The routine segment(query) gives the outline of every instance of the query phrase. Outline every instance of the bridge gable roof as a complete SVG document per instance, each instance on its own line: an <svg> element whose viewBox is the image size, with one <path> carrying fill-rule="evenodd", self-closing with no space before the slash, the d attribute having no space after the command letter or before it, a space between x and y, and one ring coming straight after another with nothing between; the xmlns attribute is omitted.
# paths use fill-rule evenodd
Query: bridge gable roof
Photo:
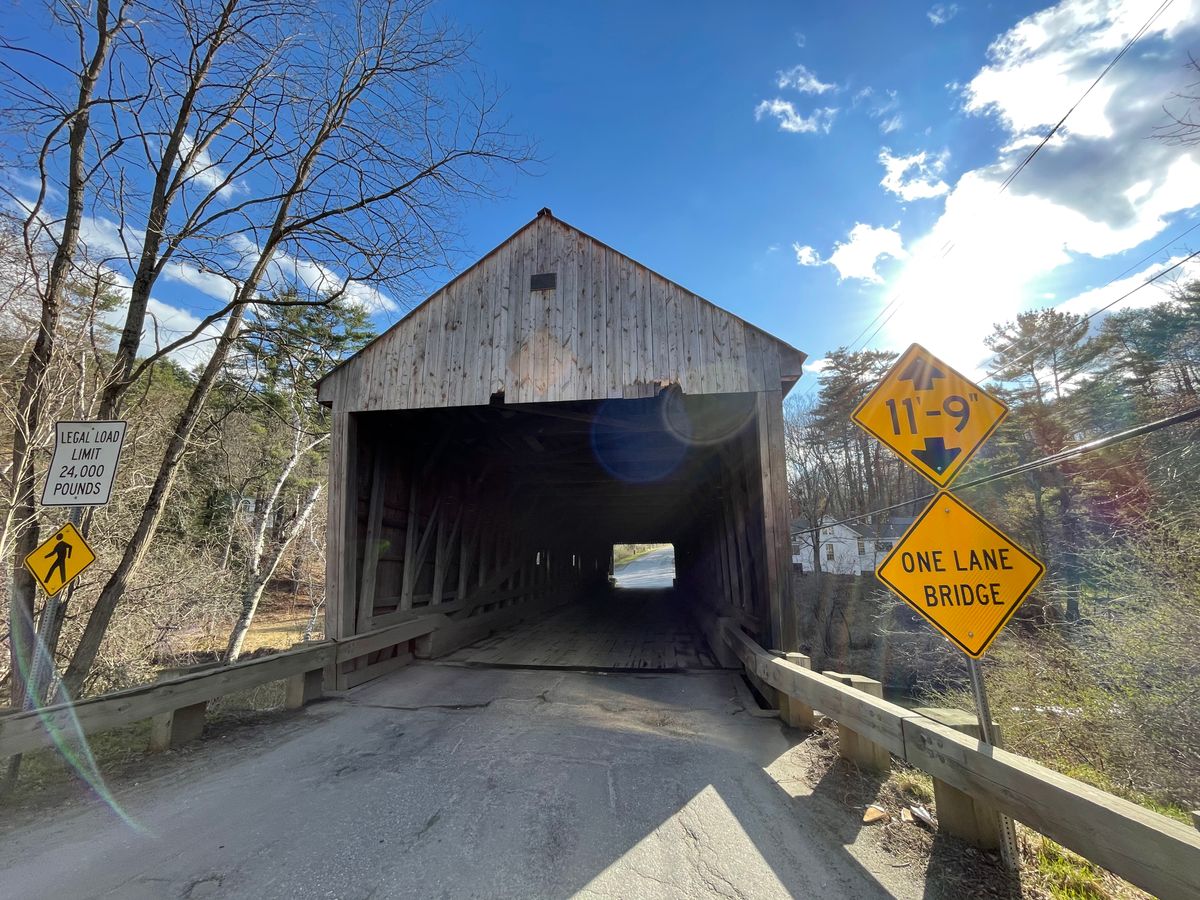
<svg viewBox="0 0 1200 900"><path fill-rule="evenodd" d="M735 393L790 389L801 375L806 354L557 218L544 208L535 218L318 381L319 401L344 412L484 405L502 396L506 403L553 402L653 396L664 387L677 384L686 394Z"/></svg>

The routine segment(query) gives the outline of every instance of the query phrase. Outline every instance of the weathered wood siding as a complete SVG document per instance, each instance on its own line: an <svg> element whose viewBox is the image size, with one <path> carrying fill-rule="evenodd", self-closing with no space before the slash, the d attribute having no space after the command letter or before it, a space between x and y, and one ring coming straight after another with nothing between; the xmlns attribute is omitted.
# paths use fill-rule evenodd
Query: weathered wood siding
<svg viewBox="0 0 1200 900"><path fill-rule="evenodd" d="M663 385L678 384L687 395L787 390L799 375L803 354L548 214L541 215L321 382L319 398L342 413L486 404L501 391L507 404L653 396ZM558 286L549 290L530 290L533 274L555 273Z"/></svg>

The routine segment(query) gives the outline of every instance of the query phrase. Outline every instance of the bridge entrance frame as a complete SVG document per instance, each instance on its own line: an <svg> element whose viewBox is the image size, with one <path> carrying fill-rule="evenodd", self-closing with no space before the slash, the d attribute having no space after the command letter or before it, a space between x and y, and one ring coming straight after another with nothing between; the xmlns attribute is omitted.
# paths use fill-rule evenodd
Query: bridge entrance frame
<svg viewBox="0 0 1200 900"><path fill-rule="evenodd" d="M804 354L543 211L537 217L319 382L319 399L332 410L327 558L327 636L340 640L432 612L449 620L435 634L339 665L332 683L342 688L402 665L414 655L437 656L606 584L608 552L616 540L669 540L676 545L678 588L707 613L731 617L760 641L781 649L795 649L782 401L801 374Z"/></svg>

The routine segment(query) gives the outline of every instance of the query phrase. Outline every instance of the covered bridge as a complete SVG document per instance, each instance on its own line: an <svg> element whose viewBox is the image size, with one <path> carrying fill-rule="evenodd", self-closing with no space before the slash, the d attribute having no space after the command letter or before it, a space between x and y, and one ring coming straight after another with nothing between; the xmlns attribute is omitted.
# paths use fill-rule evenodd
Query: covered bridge
<svg viewBox="0 0 1200 900"><path fill-rule="evenodd" d="M417 655L441 656L504 628L534 633L540 620L572 603L589 606L588 632L605 633L605 616L629 617L629 607L612 601L607 578L614 543L667 541L675 546L676 586L673 617L731 615L766 646L792 650L796 637L790 597L790 547L781 401L800 376L804 354L542 210L533 220L320 381L318 398L332 410L327 558L327 635L341 639L433 612L447 617L439 631L341 666L337 685L355 684Z"/></svg>

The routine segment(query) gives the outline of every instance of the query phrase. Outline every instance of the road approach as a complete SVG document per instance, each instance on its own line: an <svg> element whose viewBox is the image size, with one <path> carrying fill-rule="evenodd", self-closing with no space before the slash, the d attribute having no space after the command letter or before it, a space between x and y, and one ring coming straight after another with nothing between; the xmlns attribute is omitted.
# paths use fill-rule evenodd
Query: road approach
<svg viewBox="0 0 1200 900"><path fill-rule="evenodd" d="M761 717L739 676L729 671L631 674L484 668L426 662L264 725L234 744L209 739L154 762L155 772L110 785L138 831L96 800L75 807L10 817L0 827L0 896L22 898L332 897L630 898L921 897L923 873L893 867L895 860L877 847L837 790L809 786L807 750L777 719Z"/></svg>

